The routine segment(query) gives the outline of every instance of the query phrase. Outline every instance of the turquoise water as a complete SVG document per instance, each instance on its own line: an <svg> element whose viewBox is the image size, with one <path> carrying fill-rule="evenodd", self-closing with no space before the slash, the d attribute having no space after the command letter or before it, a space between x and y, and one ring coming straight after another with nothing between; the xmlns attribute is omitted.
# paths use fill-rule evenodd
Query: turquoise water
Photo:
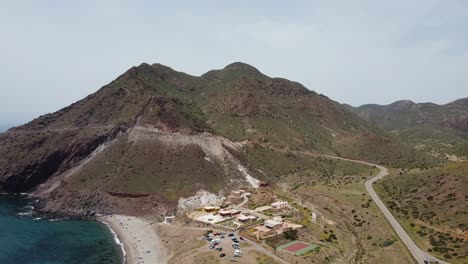
<svg viewBox="0 0 468 264"><path fill-rule="evenodd" d="M115 243L112 235L104 225L95 221L64 220L58 221L51 221L47 219L38 219L38 215L29 215L31 212L31 208L25 199L19 197L5 196L0 195L0 264L72 264L76 263L85 264L122 264L121 248Z"/></svg>

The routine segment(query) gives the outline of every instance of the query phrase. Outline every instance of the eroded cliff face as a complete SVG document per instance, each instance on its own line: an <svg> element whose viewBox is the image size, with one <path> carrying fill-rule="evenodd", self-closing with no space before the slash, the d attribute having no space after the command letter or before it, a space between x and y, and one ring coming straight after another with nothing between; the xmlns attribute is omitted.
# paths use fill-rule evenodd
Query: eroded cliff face
<svg viewBox="0 0 468 264"><path fill-rule="evenodd" d="M115 138L118 133L126 129L118 126L113 128L94 129L94 131L75 129L45 130L20 130L10 131L6 133L0 134L0 143L2 147L0 150L0 165L2 169L0 173L0 185L3 190L9 192L28 192L39 185L45 182L51 177L73 168L97 149L101 145Z"/></svg>
<svg viewBox="0 0 468 264"><path fill-rule="evenodd" d="M156 194L135 195L129 194L107 192L103 190L96 190L92 191L86 190L76 190L67 186L65 181L60 187L45 195L42 193L32 193L32 197L41 199L38 209L44 212L51 214L74 216L93 216L97 213L102 214L110 214L141 215L150 215L154 217L161 217L174 214L174 210L176 204Z"/></svg>
<svg viewBox="0 0 468 264"><path fill-rule="evenodd" d="M39 209L45 212L80 216L98 213L120 213L136 215L149 214L158 216L177 213L178 200L182 197L191 197L202 189L214 193L223 193L243 186L252 188L252 179L257 182L255 174L249 171L230 151L235 151L238 156L246 142L233 142L223 137L206 132L198 133L167 130L138 124L131 128L116 128L104 130L80 131L69 130L41 132L25 131L10 132L3 136L21 136L32 141L29 145L36 149L41 145L46 151L46 158L33 152L26 157L30 165L24 167L18 163L12 163L2 176L2 187L8 192L29 192L32 197L40 199ZM48 133L64 137L71 134L71 140L50 136ZM56 140L63 143L54 145L47 140ZM96 133L91 136L83 137L91 133Z"/></svg>

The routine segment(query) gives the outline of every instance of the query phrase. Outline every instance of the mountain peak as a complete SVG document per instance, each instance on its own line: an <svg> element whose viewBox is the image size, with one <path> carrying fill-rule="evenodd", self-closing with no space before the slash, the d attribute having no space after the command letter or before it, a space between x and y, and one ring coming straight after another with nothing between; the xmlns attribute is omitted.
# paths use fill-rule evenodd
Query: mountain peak
<svg viewBox="0 0 468 264"><path fill-rule="evenodd" d="M412 101L410 100L400 100L398 101L397 101L391 104L392 105L397 107L398 108L408 108L413 106L416 104Z"/></svg>
<svg viewBox="0 0 468 264"><path fill-rule="evenodd" d="M241 62L235 62L226 66L223 70L234 71L244 71L252 73L260 73L260 71L254 67L248 64Z"/></svg>

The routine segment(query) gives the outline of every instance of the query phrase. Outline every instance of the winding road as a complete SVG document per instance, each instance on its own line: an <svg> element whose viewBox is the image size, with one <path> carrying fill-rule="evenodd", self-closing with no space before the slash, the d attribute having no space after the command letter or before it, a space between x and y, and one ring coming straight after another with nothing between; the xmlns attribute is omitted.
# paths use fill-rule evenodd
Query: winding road
<svg viewBox="0 0 468 264"><path fill-rule="evenodd" d="M411 253L417 262L421 264L431 263L450 264L442 260L438 259L426 252L419 248L405 231L381 200L376 193L373 188L373 183L384 177L388 174L388 170L384 167L379 165L366 162L333 156L327 155L322 155L331 158L338 159L377 167L380 171L376 176L370 179L365 182L365 187L367 191L371 197L390 224L400 238Z"/></svg>

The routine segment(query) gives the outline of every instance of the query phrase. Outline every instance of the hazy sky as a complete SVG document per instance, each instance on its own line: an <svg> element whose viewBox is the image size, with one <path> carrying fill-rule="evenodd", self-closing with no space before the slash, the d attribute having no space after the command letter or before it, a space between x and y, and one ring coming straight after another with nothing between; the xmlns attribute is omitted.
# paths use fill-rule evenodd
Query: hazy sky
<svg viewBox="0 0 468 264"><path fill-rule="evenodd" d="M242 61L253 65L267 75L286 78L300 82L310 89L343 103L358 105L366 103L386 104L399 99L409 99L419 102L427 101L446 103L455 99L468 96L468 1L447 0L333 1L170 1L110 1L91 0L87 1L9 1L0 1L0 124L13 125L27 121L41 114L54 111L82 98L114 79L127 69L142 62L154 63L158 62L193 75L199 75L211 69L221 68L234 61Z"/></svg>

